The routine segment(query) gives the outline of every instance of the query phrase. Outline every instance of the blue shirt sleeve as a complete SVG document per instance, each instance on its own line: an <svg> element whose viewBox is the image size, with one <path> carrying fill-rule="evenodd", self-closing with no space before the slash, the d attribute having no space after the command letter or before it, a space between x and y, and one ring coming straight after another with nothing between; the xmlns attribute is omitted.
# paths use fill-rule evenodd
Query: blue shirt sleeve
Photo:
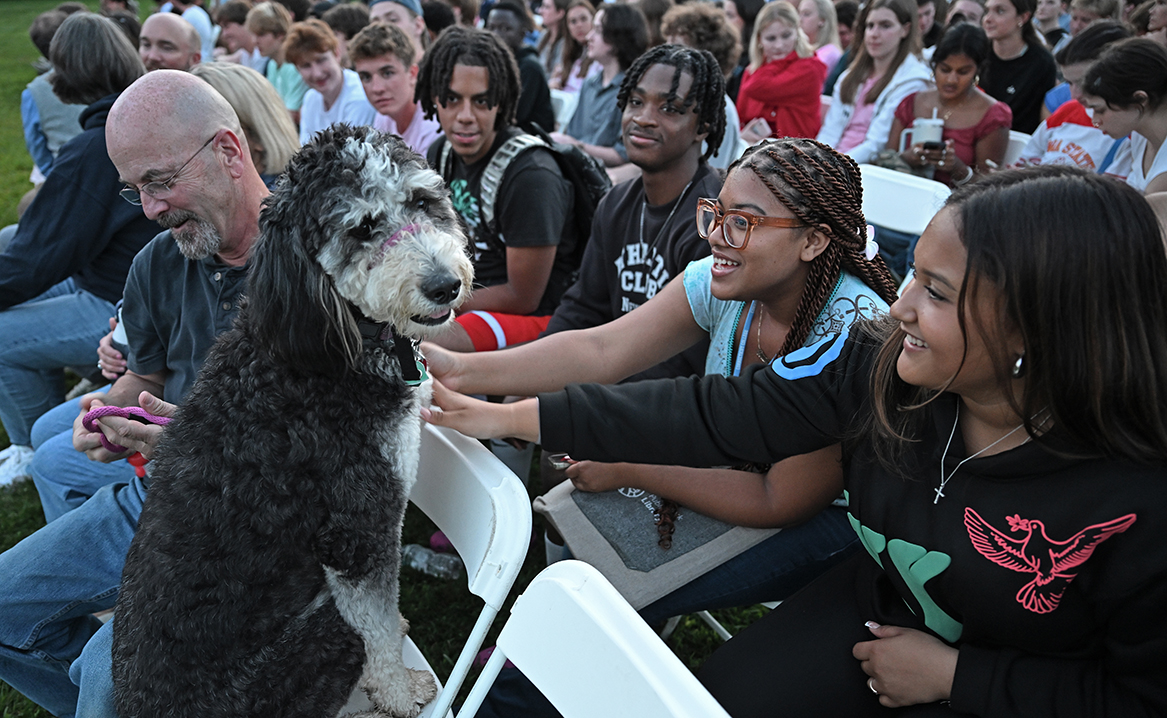
<svg viewBox="0 0 1167 718"><path fill-rule="evenodd" d="M43 175L47 176L51 171L54 158L48 149L47 140L41 127L39 112L31 93L26 89L21 92L21 113L25 140L28 151L34 162Z"/></svg>

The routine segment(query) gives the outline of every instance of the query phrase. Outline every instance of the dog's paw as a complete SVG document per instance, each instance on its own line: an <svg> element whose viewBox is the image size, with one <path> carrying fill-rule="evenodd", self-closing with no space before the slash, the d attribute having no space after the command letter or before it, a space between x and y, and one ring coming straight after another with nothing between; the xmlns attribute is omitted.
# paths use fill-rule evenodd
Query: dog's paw
<svg viewBox="0 0 1167 718"><path fill-rule="evenodd" d="M409 635L408 634L410 627L410 623L404 616L399 614L401 636Z"/></svg>
<svg viewBox="0 0 1167 718"><path fill-rule="evenodd" d="M395 718L415 718L436 695L437 687L434 677L431 673L406 668L406 680L399 690L379 691L366 687L366 693L379 710Z"/></svg>

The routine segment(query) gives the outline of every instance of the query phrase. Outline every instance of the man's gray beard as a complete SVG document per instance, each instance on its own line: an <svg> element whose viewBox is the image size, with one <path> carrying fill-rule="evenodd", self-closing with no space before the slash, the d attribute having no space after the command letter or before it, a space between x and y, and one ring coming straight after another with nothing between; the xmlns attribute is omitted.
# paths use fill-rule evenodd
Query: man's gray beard
<svg viewBox="0 0 1167 718"><path fill-rule="evenodd" d="M157 221L163 228L172 229L182 224L188 220L192 220L186 231L181 233L172 231L172 235L184 257L193 260L200 260L218 253L222 244L222 238L211 224L191 212L176 210L158 217Z"/></svg>

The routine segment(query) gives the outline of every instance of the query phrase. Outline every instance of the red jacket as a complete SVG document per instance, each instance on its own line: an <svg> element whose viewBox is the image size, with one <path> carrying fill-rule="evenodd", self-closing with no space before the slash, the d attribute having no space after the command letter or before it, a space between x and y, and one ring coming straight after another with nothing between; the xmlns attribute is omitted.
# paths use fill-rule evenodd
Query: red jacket
<svg viewBox="0 0 1167 718"><path fill-rule="evenodd" d="M814 138L818 133L822 123L821 103L820 99L828 69L817 57L800 58L793 52L784 58L766 63L755 72L745 71L740 87L736 104L742 127L755 118L761 117L771 126L773 137L797 137Z"/></svg>

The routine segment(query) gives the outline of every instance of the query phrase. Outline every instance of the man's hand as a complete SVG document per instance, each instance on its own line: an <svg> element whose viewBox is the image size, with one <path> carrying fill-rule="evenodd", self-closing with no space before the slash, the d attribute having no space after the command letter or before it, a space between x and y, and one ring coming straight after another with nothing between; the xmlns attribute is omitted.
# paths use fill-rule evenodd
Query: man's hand
<svg viewBox="0 0 1167 718"><path fill-rule="evenodd" d="M84 452L92 460L108 463L126 457L135 452L139 452L147 459L151 459L165 427L154 424L145 424L135 420L113 416L100 417L96 422L102 433L109 442L126 447L126 451L115 454L102 446L99 435L84 428L82 418L90 409L105 405L101 393L83 396L81 403L82 411L74 423L74 448ZM146 411L157 416L172 417L177 407L144 391L139 396L139 406Z"/></svg>
<svg viewBox="0 0 1167 718"><path fill-rule="evenodd" d="M860 661L862 670L869 676L868 687L879 694L879 702L886 707L899 707L945 700L950 697L959 651L931 635L914 629L892 626L882 626L871 621L867 625L877 640L857 643L853 648L853 656Z"/></svg>
<svg viewBox="0 0 1167 718"><path fill-rule="evenodd" d="M115 381L126 371L127 365L125 359L121 353L113 348L112 341L113 330L117 327L117 317L110 317L109 322L111 331L100 340L97 352L98 356L98 365L103 376L111 381Z"/></svg>

